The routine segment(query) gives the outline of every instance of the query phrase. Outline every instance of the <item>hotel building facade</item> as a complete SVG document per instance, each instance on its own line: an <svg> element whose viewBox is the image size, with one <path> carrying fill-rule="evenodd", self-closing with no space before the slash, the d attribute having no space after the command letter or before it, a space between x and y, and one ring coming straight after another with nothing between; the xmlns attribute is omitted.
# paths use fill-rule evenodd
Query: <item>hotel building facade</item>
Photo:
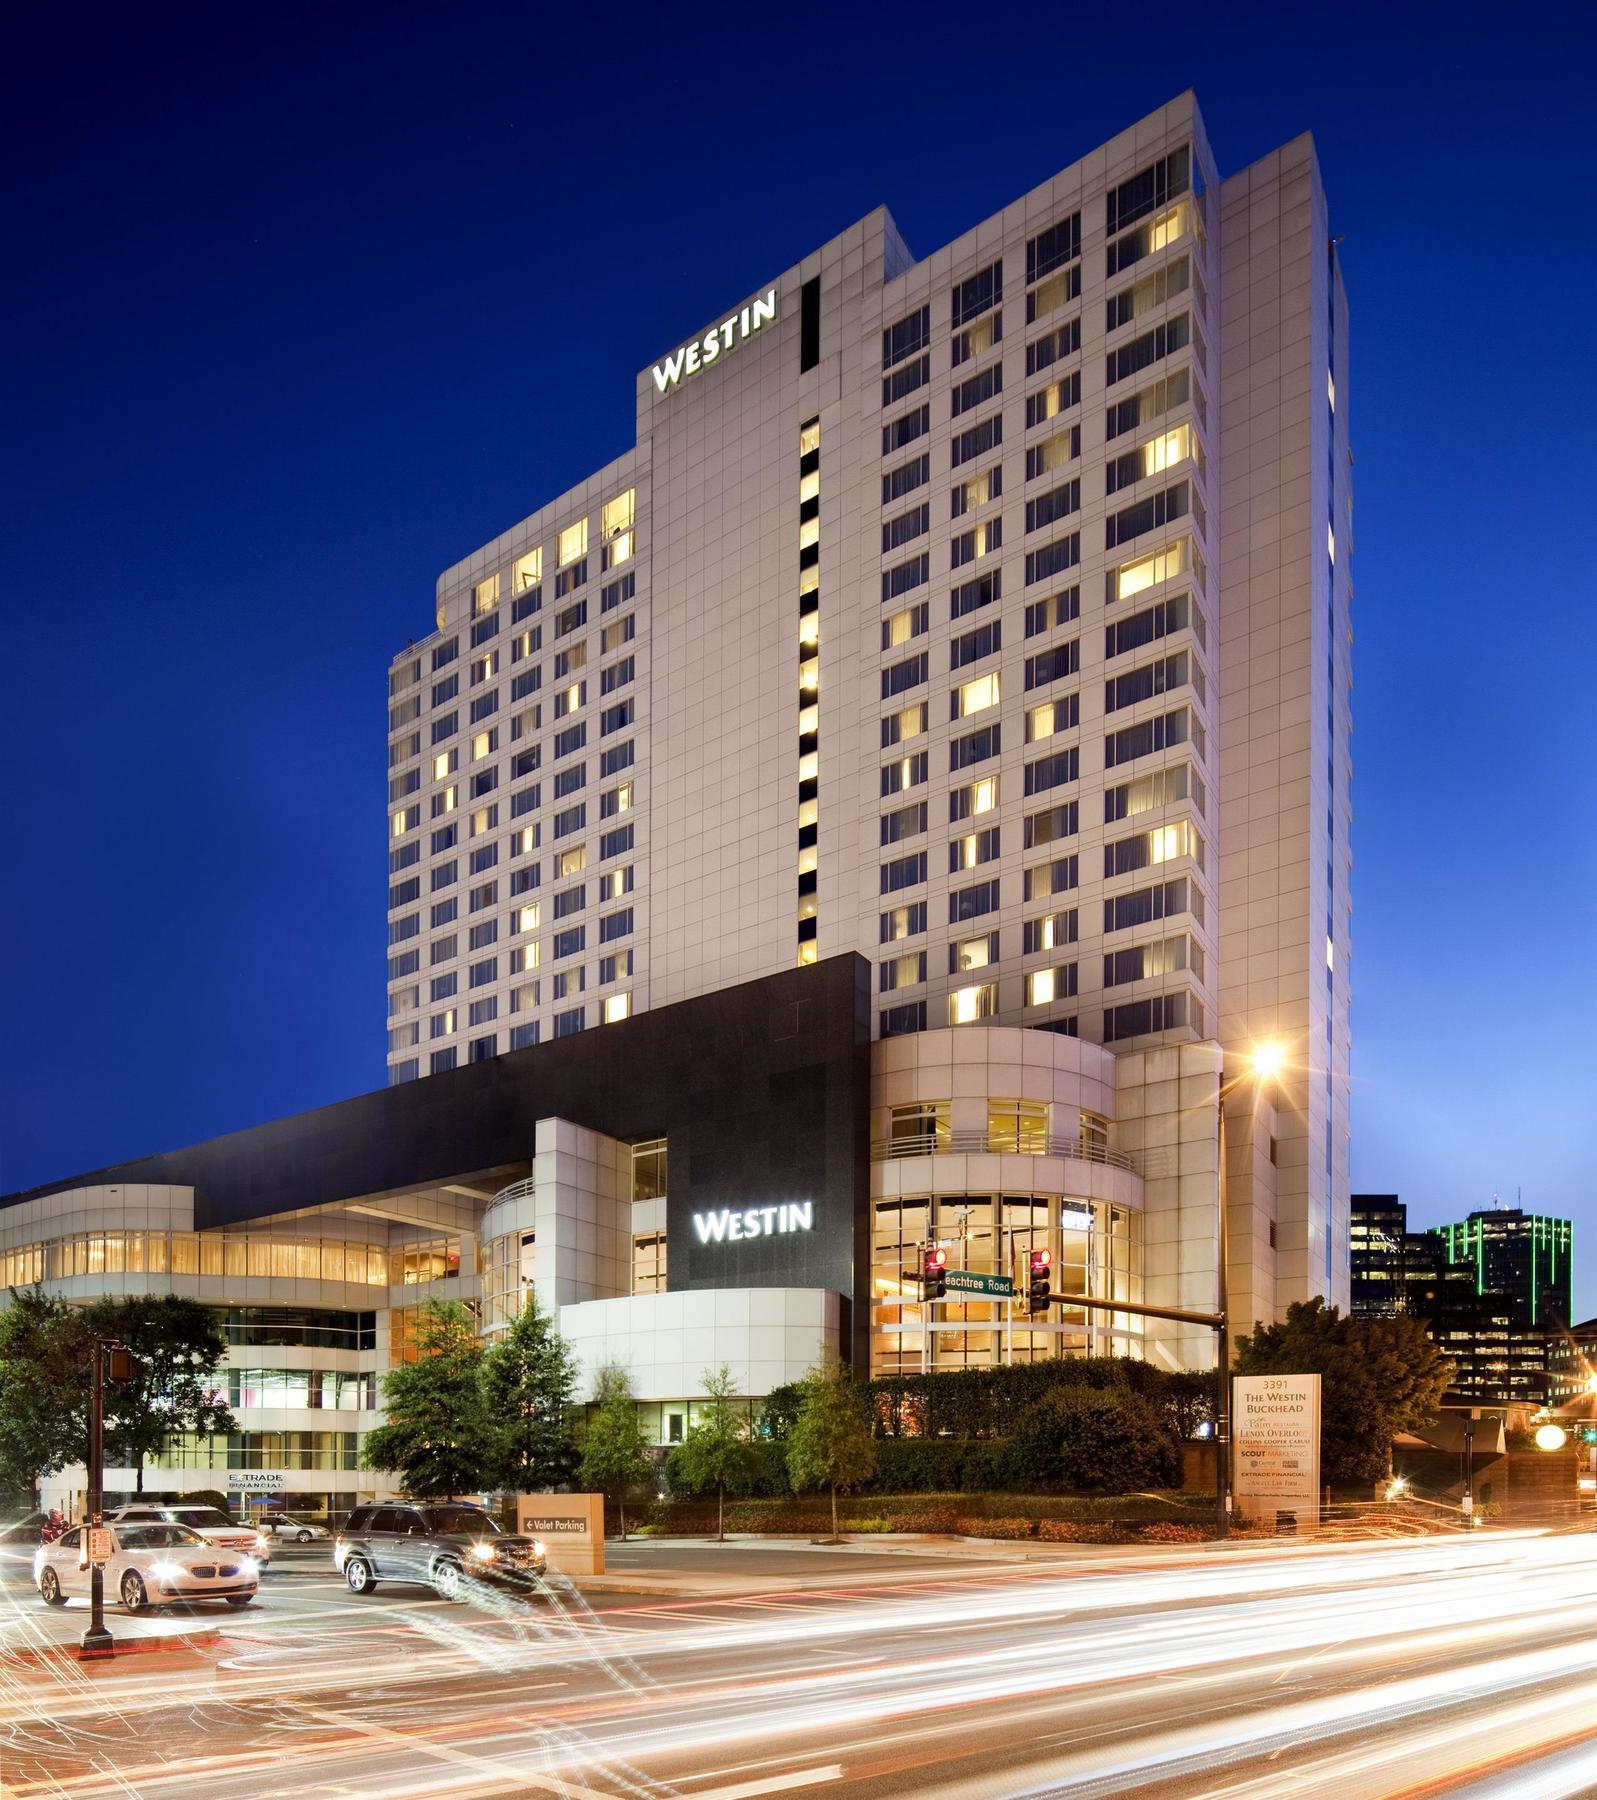
<svg viewBox="0 0 1597 1800"><path fill-rule="evenodd" d="M351 1367L374 1377L404 1350L410 1307L431 1293L473 1298L493 1331L535 1287L591 1366L625 1360L665 1442L685 1429L701 1369L727 1360L751 1395L796 1375L828 1340L877 1374L1111 1348L1186 1367L1213 1361L1209 1331L1117 1313L945 1303L925 1319L916 1279L928 1240L971 1270L1005 1273L1050 1248L1057 1292L1212 1310L1225 1208L1231 1312L1239 1330L1317 1292L1347 1306L1351 470L1346 308L1312 143L1302 137L1222 180L1188 94L920 261L881 208L729 305L638 373L635 444L442 575L433 630L388 670L388 1094L346 1103L444 1123L417 1166L259 1179L301 1223L290 1233L296 1300L372 1317ZM703 1131L634 1101L697 1067L724 1081L738 1059L693 1035L738 995L750 1046L823 1013L851 1058L847 1192L821 1205L810 1129L837 1148L838 1119L764 1099L709 1178ZM193 1183L195 1151L165 1170L168 1244L194 1236L194 1281L231 1279L203 1273L206 1234L228 1220L267 1240L269 1210ZM44 1232L69 1187L104 1235L109 1171L26 1199L0 1245L53 1257ZM640 1031L669 1068L626 1067L627 1101L544 1072L607 1068ZM475 1147L467 1123L512 1096L527 1137ZM1248 1053L1268 1041L1287 1063L1267 1085L1246 1077ZM366 1294L340 1299L358 1244ZM225 1298L246 1305L253 1250Z"/></svg>

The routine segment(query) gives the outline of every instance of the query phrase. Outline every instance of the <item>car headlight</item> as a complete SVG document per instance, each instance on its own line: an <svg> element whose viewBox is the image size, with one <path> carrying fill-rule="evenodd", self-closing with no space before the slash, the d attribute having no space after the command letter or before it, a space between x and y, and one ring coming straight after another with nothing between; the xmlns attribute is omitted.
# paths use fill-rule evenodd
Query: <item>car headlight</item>
<svg viewBox="0 0 1597 1800"><path fill-rule="evenodd" d="M258 1533L255 1538L255 1545L257 1552L266 1552L269 1548L268 1540L264 1535Z"/></svg>
<svg viewBox="0 0 1597 1800"><path fill-rule="evenodd" d="M239 1565L241 1574L247 1577L252 1577L258 1574L258 1567L254 1559L246 1555L241 1557Z"/></svg>
<svg viewBox="0 0 1597 1800"><path fill-rule="evenodd" d="M182 1577L186 1572L181 1565L171 1561L159 1561L151 1564L149 1571L152 1575L161 1580L174 1580Z"/></svg>
<svg viewBox="0 0 1597 1800"><path fill-rule="evenodd" d="M497 1554L492 1543L480 1542L471 1546L471 1555L477 1560L483 1562L492 1562Z"/></svg>
<svg viewBox="0 0 1597 1800"><path fill-rule="evenodd" d="M534 1539L532 1543L532 1549L535 1556L539 1558L545 1557L546 1553L546 1547L543 1541Z"/></svg>

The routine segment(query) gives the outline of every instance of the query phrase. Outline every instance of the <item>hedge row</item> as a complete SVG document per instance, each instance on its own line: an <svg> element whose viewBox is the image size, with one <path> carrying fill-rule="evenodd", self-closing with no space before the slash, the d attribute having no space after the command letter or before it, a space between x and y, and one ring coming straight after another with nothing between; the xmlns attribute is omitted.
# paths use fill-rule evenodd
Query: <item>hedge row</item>
<svg viewBox="0 0 1597 1800"><path fill-rule="evenodd" d="M1181 1452L1165 1406L1124 1382L1087 1383L1052 1381L1019 1412L1007 1436L886 1436L875 1441L876 1473L859 1491L882 1493L1090 1492L1125 1493L1178 1486L1181 1480ZM758 1442L758 1472L737 1495L778 1496L791 1492L785 1460L786 1438L777 1436ZM691 1491L679 1450L666 1459L667 1486L679 1497Z"/></svg>
<svg viewBox="0 0 1597 1800"><path fill-rule="evenodd" d="M1136 1496L1126 1501L1077 1503L1050 1497L941 1495L933 1497L856 1497L844 1503L838 1520L842 1531L853 1534L908 1533L1059 1543L1198 1542L1212 1534L1212 1503L1192 1507L1179 1496ZM728 1502L725 1529L741 1534L826 1536L831 1531L829 1506L810 1500ZM716 1525L713 1503L660 1500L637 1521L650 1535L693 1536L712 1533Z"/></svg>

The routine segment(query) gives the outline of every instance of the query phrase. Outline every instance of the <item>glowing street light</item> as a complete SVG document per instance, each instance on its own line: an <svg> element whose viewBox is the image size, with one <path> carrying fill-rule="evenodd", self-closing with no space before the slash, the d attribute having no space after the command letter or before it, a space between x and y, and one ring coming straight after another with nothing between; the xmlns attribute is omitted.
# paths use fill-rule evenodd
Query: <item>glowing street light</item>
<svg viewBox="0 0 1597 1800"><path fill-rule="evenodd" d="M1285 1055L1282 1046L1275 1042L1267 1042L1256 1047L1251 1054L1251 1062L1253 1073L1262 1080L1272 1079L1280 1074L1285 1065Z"/></svg>
<svg viewBox="0 0 1597 1800"><path fill-rule="evenodd" d="M1534 1441L1537 1448L1543 1451L1552 1452L1563 1448L1567 1440L1567 1434L1562 1427L1551 1423L1540 1426L1535 1432Z"/></svg>

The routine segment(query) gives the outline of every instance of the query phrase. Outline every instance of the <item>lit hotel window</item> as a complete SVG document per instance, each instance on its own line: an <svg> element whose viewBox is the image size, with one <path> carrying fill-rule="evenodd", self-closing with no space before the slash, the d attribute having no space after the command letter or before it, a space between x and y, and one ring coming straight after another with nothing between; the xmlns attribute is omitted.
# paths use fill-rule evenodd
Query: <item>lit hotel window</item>
<svg viewBox="0 0 1597 1800"><path fill-rule="evenodd" d="M601 539L607 542L631 530L634 523L635 509L635 489L629 489L603 505L601 515ZM585 526L582 549L586 548Z"/></svg>
<svg viewBox="0 0 1597 1800"><path fill-rule="evenodd" d="M953 990L948 997L948 1017L950 1026L972 1023L997 1011L997 984L980 984Z"/></svg>
<svg viewBox="0 0 1597 1800"><path fill-rule="evenodd" d="M561 531L558 538L559 565L563 568L581 558L586 552L588 544L588 522L585 518Z"/></svg>
<svg viewBox="0 0 1597 1800"><path fill-rule="evenodd" d="M630 993L623 992L606 996L601 1002L602 1019L604 1023L618 1022L628 1017L630 1009Z"/></svg>
<svg viewBox="0 0 1597 1800"><path fill-rule="evenodd" d="M476 584L473 591L474 599L474 612L478 617L491 612L498 602L500 582L499 574L495 573Z"/></svg>
<svg viewBox="0 0 1597 1800"><path fill-rule="evenodd" d="M956 691L956 717L964 718L998 705L1001 697L999 671L993 671L966 683Z"/></svg>
<svg viewBox="0 0 1597 1800"><path fill-rule="evenodd" d="M538 585L542 579L542 566L543 554L542 547L538 545L513 562L511 574L513 593L520 593Z"/></svg>

